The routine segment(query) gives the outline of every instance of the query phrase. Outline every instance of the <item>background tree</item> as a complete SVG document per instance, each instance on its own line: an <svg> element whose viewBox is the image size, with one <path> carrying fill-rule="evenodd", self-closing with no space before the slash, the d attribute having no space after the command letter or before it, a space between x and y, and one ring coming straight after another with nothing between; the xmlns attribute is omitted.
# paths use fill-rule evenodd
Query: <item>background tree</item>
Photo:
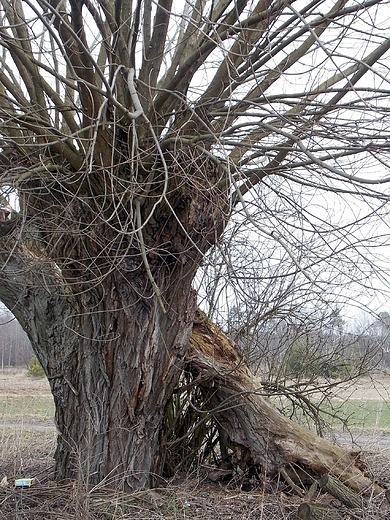
<svg viewBox="0 0 390 520"><path fill-rule="evenodd" d="M0 297L21 323L50 381L55 403L59 437L55 466L58 478L81 476L90 483L120 484L132 489L150 485L152 475L162 475L169 454L162 434L166 408L185 368L210 407L219 410L218 418L234 445L257 441L257 449L250 450L253 460L260 464L265 431L255 426L249 440L242 438L233 415L245 422L239 401L234 407L220 405L234 388L238 396L254 381L242 370L227 390L221 369L231 369L238 360L232 345L225 340L227 360L215 357L214 378L220 393L207 393L213 385L206 367L213 366L204 346L219 340L211 325L197 317L198 340L189 345L197 304L192 282L205 255L219 240L234 215L262 239L272 239L280 246L270 264L282 269L287 259L286 281L296 270L317 290L330 279L326 267L338 251L339 275L368 283L370 271L360 272L356 260L370 246L387 242L379 228L368 236L360 232L363 222L381 222L387 203L388 97L386 54L390 47L386 21L386 6L379 0L363 2L315 0L302 6L291 2L228 0L175 3L171 0L124 2L103 1L5 0L1 4L0 43L2 47L0 78L1 183L7 204L1 215L1 269ZM264 404L277 432L285 428L307 455L307 438L302 431L285 422ZM273 472L286 461L289 445L280 438L268 462ZM306 237L316 235L324 250L312 252ZM16 192L19 209L9 212L8 204ZM258 401L246 412L259 417ZM339 452L335 459L351 464Z"/></svg>

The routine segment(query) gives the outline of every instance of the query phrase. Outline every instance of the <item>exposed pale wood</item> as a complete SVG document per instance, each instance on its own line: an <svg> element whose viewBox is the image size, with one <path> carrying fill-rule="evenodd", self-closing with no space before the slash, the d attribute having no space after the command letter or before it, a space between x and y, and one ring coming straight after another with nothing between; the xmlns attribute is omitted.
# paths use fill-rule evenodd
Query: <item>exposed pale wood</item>
<svg viewBox="0 0 390 520"><path fill-rule="evenodd" d="M236 459L241 466L259 465L262 471L271 476L278 474L283 468L290 464L297 464L316 477L330 473L356 491L361 492L371 489L376 494L383 490L363 474L355 465L355 458L343 449L316 435L290 420L277 411L264 395L260 382L241 359L236 346L224 333L203 314L198 312L191 339L192 350L190 364L190 369L197 378L199 386L209 395L210 407L214 407L216 417L223 430L228 445L234 450Z"/></svg>
<svg viewBox="0 0 390 520"><path fill-rule="evenodd" d="M329 493L339 500L344 504L351 508L361 508L363 504L361 495L359 495L331 475L327 474L324 474L319 481L320 487Z"/></svg>

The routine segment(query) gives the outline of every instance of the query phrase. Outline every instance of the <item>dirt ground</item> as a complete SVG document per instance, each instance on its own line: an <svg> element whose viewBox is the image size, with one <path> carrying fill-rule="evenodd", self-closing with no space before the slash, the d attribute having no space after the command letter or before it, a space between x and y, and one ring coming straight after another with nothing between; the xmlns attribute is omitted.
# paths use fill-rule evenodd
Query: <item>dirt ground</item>
<svg viewBox="0 0 390 520"><path fill-rule="evenodd" d="M297 520L298 507L306 498L295 495L287 484L281 480L243 483L238 480L227 482L212 482L207 476L207 471L201 468L191 475L179 476L158 489L129 496L104 489L87 490L82 482L61 486L54 484L53 461L56 434L54 428L38 430L34 422L15 425L5 424L0 415L0 520L104 520L108 519L177 520ZM51 397L47 380L27 377L25 370L9 370L0 372L0 397ZM338 508L343 519L382 520L390 518L390 505L383 495L366 499L364 508L352 516L346 511L344 506L333 497L317 490L313 500ZM390 390L390 376L381 373L373 381L367 378L338 391L337 396L341 399L389 400ZM368 474L386 488L390 486L390 450L371 449L362 455ZM36 485L30 489L19 490L13 486L14 478L36 477Z"/></svg>

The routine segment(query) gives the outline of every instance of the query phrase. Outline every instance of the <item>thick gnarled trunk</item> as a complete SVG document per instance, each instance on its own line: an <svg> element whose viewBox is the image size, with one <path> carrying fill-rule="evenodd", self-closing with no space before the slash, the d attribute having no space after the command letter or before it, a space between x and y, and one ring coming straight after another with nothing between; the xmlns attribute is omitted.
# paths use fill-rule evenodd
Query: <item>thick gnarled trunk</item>
<svg viewBox="0 0 390 520"><path fill-rule="evenodd" d="M355 465L354 457L302 428L278 413L262 395L260 383L240 358L235 345L200 312L195 313L195 295L179 276L175 285L171 276L170 287L173 297L165 314L155 298L140 300L136 292L119 289L114 280L104 289L110 296L103 299L97 292L71 297L60 286L50 294L47 286L24 283L20 294L2 291L2 297L9 307L16 296L23 299L22 311L15 312L27 331L49 379L56 404L56 420L59 433L56 457L56 470L58 479L79 479L87 485L100 485L132 490L148 487L154 484L153 478L162 474L165 454L161 441L166 406L178 382L183 369L192 373L193 382L207 397L207 405L218 421L225 442L233 452L237 463L244 468L255 464L264 475L274 476L290 465L297 465L316 478L328 472L358 491L379 490ZM15 275L23 275L16 262L6 267ZM55 271L46 274L54 282Z"/></svg>
<svg viewBox="0 0 390 520"><path fill-rule="evenodd" d="M80 181L78 196L58 185L59 198L55 206L50 192L32 194L20 205L32 215L23 227L18 217L13 228L0 226L0 230L7 242L0 253L5 267L0 274L0 297L15 314L28 335L50 382L55 402L57 427L59 432L56 465L57 479L77 478L89 485L109 485L130 490L151 486L152 476L161 474L164 463L160 440L165 410L185 364L196 306L195 295L191 288L192 280L205 253L218 239L226 223L226 187L222 181L225 171L200 150L187 147L181 150L149 151L136 174L129 162L117 168L117 173L132 178L135 184L119 183L119 192L108 198L100 169L96 168Z"/></svg>
<svg viewBox="0 0 390 520"><path fill-rule="evenodd" d="M195 306L194 294L190 290L185 293L176 291L176 301L164 313L156 300L139 302L133 295L132 302L116 299L103 301L108 310L103 310L101 304L90 308L85 307L72 320L77 323L77 329L68 333L78 335L78 341L64 363L63 352L58 357L58 372L49 376L56 407L56 421L59 432L56 460L57 479L77 478L90 485L103 485L135 489L145 488L153 484L153 476L162 473L162 459L160 455L160 434L166 406L179 379L183 366L183 357L187 349ZM110 286L111 296L115 291L115 286Z"/></svg>
<svg viewBox="0 0 390 520"><path fill-rule="evenodd" d="M64 287L59 271L40 259L20 250L15 250L14 256L3 271L1 298L14 313L27 332L50 383L55 403L58 440L55 458L57 480L78 479L87 485L106 485L120 489L133 490L152 486L154 477L161 474L164 461L160 449L160 438L166 405L180 377L188 348L196 306L195 292L190 289L191 277L175 276L173 272L164 275L169 288L163 295L166 306L165 313L149 288L146 273L140 269L131 284L124 284L122 276L111 276L93 290L77 295L70 294ZM28 274L39 266L47 284L37 283L35 278L30 279ZM14 301L21 301L24 305L15 306ZM163 278L158 282L163 287Z"/></svg>
<svg viewBox="0 0 390 520"><path fill-rule="evenodd" d="M317 437L279 414L262 395L260 383L240 358L235 345L201 313L196 313L195 295L191 289L191 283L196 264L183 273L180 267L155 270L155 275L165 306L165 311L150 286L147 271L141 267L132 272L131 281L116 271L102 279L94 288L78 292L70 292L56 266L30 251L15 246L11 259L5 264L1 275L0 296L27 331L50 382L56 406L56 420L59 433L56 460L57 477L61 480L75 478L89 485L101 485L132 490L153 486L153 478L162 474L166 446L162 443L164 416L167 405L184 369L192 375L192 381L207 397L207 406L217 419L225 442L234 453L237 463L243 467L258 465L262 474L275 475L291 464L296 464L316 477L329 472L358 491L367 490L373 484L355 466L353 457L341 449Z"/></svg>

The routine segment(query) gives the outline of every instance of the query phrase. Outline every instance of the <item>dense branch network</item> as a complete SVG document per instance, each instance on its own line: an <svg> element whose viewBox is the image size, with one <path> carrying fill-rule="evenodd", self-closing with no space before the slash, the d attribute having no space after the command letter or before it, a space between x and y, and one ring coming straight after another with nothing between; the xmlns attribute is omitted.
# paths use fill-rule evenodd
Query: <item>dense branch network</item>
<svg viewBox="0 0 390 520"><path fill-rule="evenodd" d="M264 214L264 206L254 203L268 190L268 200L286 200L285 208L302 204L289 195L294 185L305 187L311 193L348 193L356 199L363 195L378 201L388 200L385 185L389 179L387 154L389 149L387 57L390 43L386 30L386 4L379 1L353 2L341 0L331 4L317 0L299 8L294 2L249 1L187 2L180 6L169 0L136 3L100 1L3 0L1 9L0 44L2 48L0 79L1 182L4 189L17 189L25 230L29 222L29 240L35 242L35 250L53 258L76 283L85 268L96 281L106 269L106 262L141 253L152 285L156 287L149 264L155 254L166 257L179 251L168 251L156 235L155 221L168 215L189 239L180 245L181 251L194 249L201 255L215 242L225 225L214 224L221 229L202 246L182 220L180 203L195 187L204 189L204 197L222 201L219 209L226 223L233 208L243 208L243 217L263 237L275 240L291 259L297 270L307 274L313 261L303 268L297 250L288 244L295 233L283 220L275 221L275 204L271 202L273 216L259 223L256 211ZM328 221L322 211L314 219L300 210L312 233ZM88 234L89 246L73 243L75 225L80 235ZM332 230L345 237L332 220ZM378 202L372 212L380 211Z"/></svg>
<svg viewBox="0 0 390 520"><path fill-rule="evenodd" d="M218 435L243 463L253 463L274 476L292 460L320 474L331 469L342 479L353 477L360 491L370 482L353 467L354 459L286 420L258 393L257 380L240 358L237 345L228 341L206 318L196 321L197 296L192 286L197 276L213 310L238 292L250 302L247 324L254 332L261 318L294 309L303 301L324 300L323 286L330 283L337 291L344 282L357 282L367 291L373 271L380 268L366 252L388 245L387 205L389 198L389 65L388 6L386 1L270 0L0 0L0 298L24 326L47 376L55 399L58 434L56 473L58 479L78 478L82 483L142 490L167 469L170 450L199 432L192 423L189 438L179 418L192 409L189 399L181 406L180 382L183 378L209 419L215 413ZM268 290L259 290L258 279L268 282ZM324 460L309 459L315 450ZM246 331L237 326L237 340ZM172 407L173 423L166 425ZM231 279L235 293L224 282Z"/></svg>

